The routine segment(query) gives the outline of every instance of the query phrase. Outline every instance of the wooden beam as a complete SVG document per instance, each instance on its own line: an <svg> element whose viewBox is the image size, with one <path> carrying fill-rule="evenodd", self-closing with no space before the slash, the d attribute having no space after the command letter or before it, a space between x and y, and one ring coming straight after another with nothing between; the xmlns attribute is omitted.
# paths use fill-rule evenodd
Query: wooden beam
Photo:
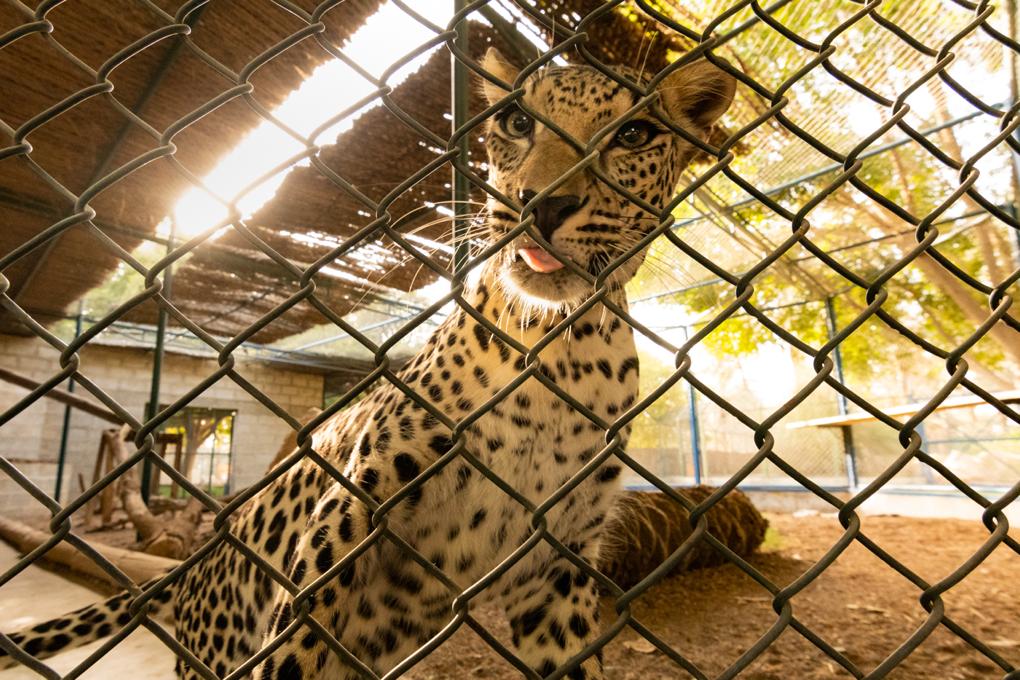
<svg viewBox="0 0 1020 680"><path fill-rule="evenodd" d="M51 387L44 396L51 398L95 416L103 420L119 426L126 422L102 404L81 397L58 387ZM0 368L0 380L14 384L29 390L38 389L40 383L26 376L14 372L4 368Z"/></svg>
<svg viewBox="0 0 1020 680"><path fill-rule="evenodd" d="M879 420L868 412L857 413L818 418L790 423L786 425L788 429L798 429L810 427L844 427ZM986 404L985 400L980 397L972 395L947 399L935 408L936 412L940 411L967 408L972 408ZM916 414L926 406L926 402L918 402L882 409L884 413L890 417L911 416ZM1013 390L993 394L992 396L1005 403L1020 403L1020 390Z"/></svg>

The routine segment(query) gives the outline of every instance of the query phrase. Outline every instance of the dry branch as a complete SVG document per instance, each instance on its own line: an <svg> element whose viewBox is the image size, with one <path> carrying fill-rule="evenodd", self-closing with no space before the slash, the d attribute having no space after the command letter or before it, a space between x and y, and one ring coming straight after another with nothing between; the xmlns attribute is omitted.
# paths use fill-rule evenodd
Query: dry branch
<svg viewBox="0 0 1020 680"><path fill-rule="evenodd" d="M140 583L165 573L179 564L177 560L156 556L106 545L89 540L89 544L134 581ZM67 568L76 573L99 579L119 588L119 584L105 571L71 545L63 541L57 544L43 555L42 560L51 564ZM51 534L37 530L29 526L7 518L0 517L0 537L25 555L51 538Z"/></svg>
<svg viewBox="0 0 1020 680"><path fill-rule="evenodd" d="M144 551L153 555L178 559L190 554L204 506L199 499L192 497L181 512L171 519L165 521L156 517L143 501L136 470L133 466L120 477L120 498L124 509L139 534ZM108 430L103 435L105 443L112 456L115 465L119 465L127 459L127 454L123 439L124 431Z"/></svg>

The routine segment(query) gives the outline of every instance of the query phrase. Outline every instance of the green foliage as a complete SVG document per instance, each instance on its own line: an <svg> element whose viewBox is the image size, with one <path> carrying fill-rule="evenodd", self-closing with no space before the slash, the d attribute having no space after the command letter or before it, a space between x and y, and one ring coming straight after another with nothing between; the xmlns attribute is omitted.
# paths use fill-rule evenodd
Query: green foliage
<svg viewBox="0 0 1020 680"><path fill-rule="evenodd" d="M685 383L682 381L675 385L643 411L635 420L628 447L635 450L642 449L676 448L679 433L687 429L687 415L688 403ZM640 394L647 395L664 383L675 371L674 367L657 356L643 351L640 355L641 366L640 373Z"/></svg>
<svg viewBox="0 0 1020 680"><path fill-rule="evenodd" d="M786 539L774 527L770 526L766 530L764 539L758 550L763 553L771 552L775 552L785 547Z"/></svg>
<svg viewBox="0 0 1020 680"><path fill-rule="evenodd" d="M112 311L118 306L144 290L144 276L122 261L107 280L101 285L91 290L83 299L83 313L89 318L98 318ZM144 266L149 268L165 255L165 248L160 244L145 242L131 254Z"/></svg>
<svg viewBox="0 0 1020 680"><path fill-rule="evenodd" d="M775 263L753 280L753 304L774 322L816 349L829 340L824 298L832 296L837 313L836 326L841 329L854 322L867 306L863 290L806 251L796 247L780 262ZM873 281L902 260L916 243L912 227L860 191L846 187L807 214L812 227L807 236L862 281ZM916 264L898 272L884 287L890 296L882 308L924 338L951 350L973 333L977 323L956 303L962 294L970 296L981 310L988 306L985 297L963 284L950 290L927 278ZM857 176L875 192L922 218L940 206L956 188L953 176L917 144L908 144L867 159ZM737 275L754 265L788 235L792 225L761 204L754 203L727 217L702 209L712 218L714 238L702 238L696 243L702 255L717 263L737 262L728 269ZM671 316L696 320L695 329L714 318L735 298L732 284L715 281L702 269L701 285L667 286L659 270L643 270L631 288L637 298L680 288L684 291L659 297L656 302L673 306ZM865 380L887 374L894 364L911 361L910 353L904 353L895 333L878 320L855 332L840 345L848 377ZM988 280L988 264L975 236L984 225L944 220L963 213L963 205L955 205L939 217L937 250L968 276ZM702 344L718 357L749 354L777 337L753 317L739 311L708 336ZM788 188L772 198L792 211L798 210L827 187L836 176L836 172ZM990 339L974 347L967 356L974 362L994 370L1007 358L1002 347ZM651 261L672 262L674 272L690 259L663 239L653 246ZM716 201L726 206L745 197L732 185L715 187ZM738 234L742 240L757 239L760 251L736 258ZM690 204L676 211L679 218L696 214ZM1000 253L1002 269L1013 269L1008 253ZM689 228L677 232L684 239Z"/></svg>

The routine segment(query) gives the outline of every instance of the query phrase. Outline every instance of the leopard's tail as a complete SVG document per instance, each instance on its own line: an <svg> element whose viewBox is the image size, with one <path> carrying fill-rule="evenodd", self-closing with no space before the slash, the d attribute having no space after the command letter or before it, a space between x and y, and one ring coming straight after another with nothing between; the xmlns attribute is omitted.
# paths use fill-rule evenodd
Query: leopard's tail
<svg viewBox="0 0 1020 680"><path fill-rule="evenodd" d="M79 609L64 615L15 632L6 632L5 636L27 654L41 660L63 651L74 648L108 636L118 631L133 618L129 610L133 595L128 591L123 591L105 600ZM166 618L172 614L172 606L178 585L174 582L149 601L148 616L152 618ZM0 644L0 670L18 665L18 661ZM160 578L155 578L141 585L143 589L155 584Z"/></svg>

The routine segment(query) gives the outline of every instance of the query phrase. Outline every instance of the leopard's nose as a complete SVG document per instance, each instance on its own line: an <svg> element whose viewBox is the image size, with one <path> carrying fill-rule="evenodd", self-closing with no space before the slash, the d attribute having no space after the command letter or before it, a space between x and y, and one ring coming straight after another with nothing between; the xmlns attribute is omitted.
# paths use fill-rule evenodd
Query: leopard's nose
<svg viewBox="0 0 1020 680"><path fill-rule="evenodd" d="M558 196L547 196L536 204L534 208L535 223L541 235L548 241L556 230L562 225L564 221L579 210L582 204L580 197L573 195L562 195ZM520 199L525 203L530 202L538 193L531 190L521 190Z"/></svg>

